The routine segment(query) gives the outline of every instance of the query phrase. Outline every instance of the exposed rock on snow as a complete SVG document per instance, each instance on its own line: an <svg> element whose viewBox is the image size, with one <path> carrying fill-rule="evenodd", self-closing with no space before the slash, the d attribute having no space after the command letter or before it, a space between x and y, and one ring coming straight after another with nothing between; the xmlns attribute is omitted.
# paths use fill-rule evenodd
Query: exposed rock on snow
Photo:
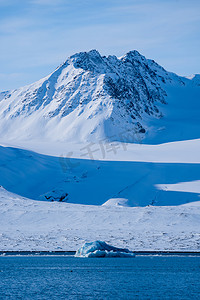
<svg viewBox="0 0 200 300"><path fill-rule="evenodd" d="M94 257L134 257L134 253L133 252L126 249L117 248L110 245L109 245L103 241L93 241L95 242L86 243L77 250L75 256L78 257L85 257L89 258Z"/></svg>
<svg viewBox="0 0 200 300"><path fill-rule="evenodd" d="M42 195L39 197L41 201L42 200L52 201L67 202L68 200L68 195L69 197L68 193L61 189L53 189L53 190L48 192L43 195Z"/></svg>

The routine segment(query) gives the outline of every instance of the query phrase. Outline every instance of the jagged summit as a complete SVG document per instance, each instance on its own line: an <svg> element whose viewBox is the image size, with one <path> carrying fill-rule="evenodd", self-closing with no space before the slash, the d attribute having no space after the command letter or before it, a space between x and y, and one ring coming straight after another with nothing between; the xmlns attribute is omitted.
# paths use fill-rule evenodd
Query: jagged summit
<svg viewBox="0 0 200 300"><path fill-rule="evenodd" d="M131 50L133 51L130 51L120 58L124 60L124 59L135 60L139 60L137 59L141 60L145 60L147 59L136 50Z"/></svg>
<svg viewBox="0 0 200 300"><path fill-rule="evenodd" d="M92 50L88 52L81 52L71 56L70 57L66 62L69 64L73 64L75 68L81 68L85 70L95 71L99 71L102 69L99 69L105 65L105 62L103 58L97 50Z"/></svg>
<svg viewBox="0 0 200 300"><path fill-rule="evenodd" d="M83 51L85 52L80 52L75 54L69 57L71 58L68 59L75 59L73 58L77 59L75 58L83 59L87 57L92 59L93 57L93 59L97 58L101 59L102 57L100 53L95 49L93 49L87 52Z"/></svg>
<svg viewBox="0 0 200 300"><path fill-rule="evenodd" d="M170 88L170 96L172 87L181 88L191 86L191 80L178 76L165 70L154 61L147 59L135 50L129 52L120 58L113 56L102 56L96 49L91 51L77 53L71 56L53 72L48 76L28 86L8 92L0 93L0 138L13 139L38 139L54 141L97 141L105 139L130 142L141 141L151 134L159 125L165 113L168 100L168 92Z"/></svg>

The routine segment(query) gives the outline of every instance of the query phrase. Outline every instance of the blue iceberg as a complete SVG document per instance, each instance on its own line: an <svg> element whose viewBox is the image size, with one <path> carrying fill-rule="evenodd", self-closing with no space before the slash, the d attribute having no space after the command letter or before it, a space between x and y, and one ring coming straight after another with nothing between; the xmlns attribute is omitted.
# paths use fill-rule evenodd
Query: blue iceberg
<svg viewBox="0 0 200 300"><path fill-rule="evenodd" d="M85 243L76 251L75 257L120 257L134 257L135 255L133 252L127 249L125 249L117 248L107 244L106 242L102 241L93 241L95 242Z"/></svg>

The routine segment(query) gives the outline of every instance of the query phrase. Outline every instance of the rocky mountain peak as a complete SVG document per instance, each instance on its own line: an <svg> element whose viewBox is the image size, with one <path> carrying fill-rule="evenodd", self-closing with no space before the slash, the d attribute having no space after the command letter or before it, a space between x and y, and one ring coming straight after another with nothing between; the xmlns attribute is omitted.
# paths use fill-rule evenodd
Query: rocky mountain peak
<svg viewBox="0 0 200 300"><path fill-rule="evenodd" d="M71 56L70 57L67 61L69 63L73 64L75 68L81 68L85 70L92 71L99 68L100 65L103 64L103 60L101 55L100 54L97 50L93 49L88 52L83 52L77 53Z"/></svg>
<svg viewBox="0 0 200 300"><path fill-rule="evenodd" d="M133 51L130 51L123 56L121 58L122 61L128 61L141 60L145 61L147 59L136 50L131 50Z"/></svg>

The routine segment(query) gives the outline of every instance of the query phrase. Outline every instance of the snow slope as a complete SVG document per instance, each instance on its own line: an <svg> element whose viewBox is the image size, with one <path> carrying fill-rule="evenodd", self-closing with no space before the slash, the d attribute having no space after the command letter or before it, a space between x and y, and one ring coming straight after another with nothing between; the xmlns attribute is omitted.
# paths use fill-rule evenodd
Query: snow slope
<svg viewBox="0 0 200 300"><path fill-rule="evenodd" d="M76 143L59 142L53 143L40 141L36 142L31 140L14 143L15 148L34 151L41 154L58 157L71 158L78 158L94 160L115 161L131 161L152 162L175 163L200 163L200 139L193 140L188 140L155 145L116 142L98 141L100 142ZM4 147L9 147L13 148L13 143L3 142L0 145Z"/></svg>
<svg viewBox="0 0 200 300"><path fill-rule="evenodd" d="M101 205L111 198L124 198L128 199L127 205L132 206L159 205L175 205L182 204L199 200L200 190L199 183L200 177L200 165L198 161L194 163L183 162L179 163L172 162L156 162L134 161L134 154L132 161L114 161L83 159L74 159L61 156L57 157L43 155L20 149L0 147L0 183L6 189L15 193L32 199L66 201L73 203L96 205ZM181 191L179 186L176 186L181 183L183 187L186 183L185 189ZM126 155L126 151L119 153L119 159L122 154ZM156 152L157 157L160 152Z"/></svg>
<svg viewBox="0 0 200 300"><path fill-rule="evenodd" d="M95 206L53 202L44 202L32 200L18 196L8 192L0 187L0 250L77 250L85 241L89 242L95 240L103 240L114 246L122 248L128 248L132 250L179 250L183 251L190 250L199 251L200 247L200 234L199 230L200 208L200 202L191 203L186 205L161 207L157 206L139 207L117 207Z"/></svg>

